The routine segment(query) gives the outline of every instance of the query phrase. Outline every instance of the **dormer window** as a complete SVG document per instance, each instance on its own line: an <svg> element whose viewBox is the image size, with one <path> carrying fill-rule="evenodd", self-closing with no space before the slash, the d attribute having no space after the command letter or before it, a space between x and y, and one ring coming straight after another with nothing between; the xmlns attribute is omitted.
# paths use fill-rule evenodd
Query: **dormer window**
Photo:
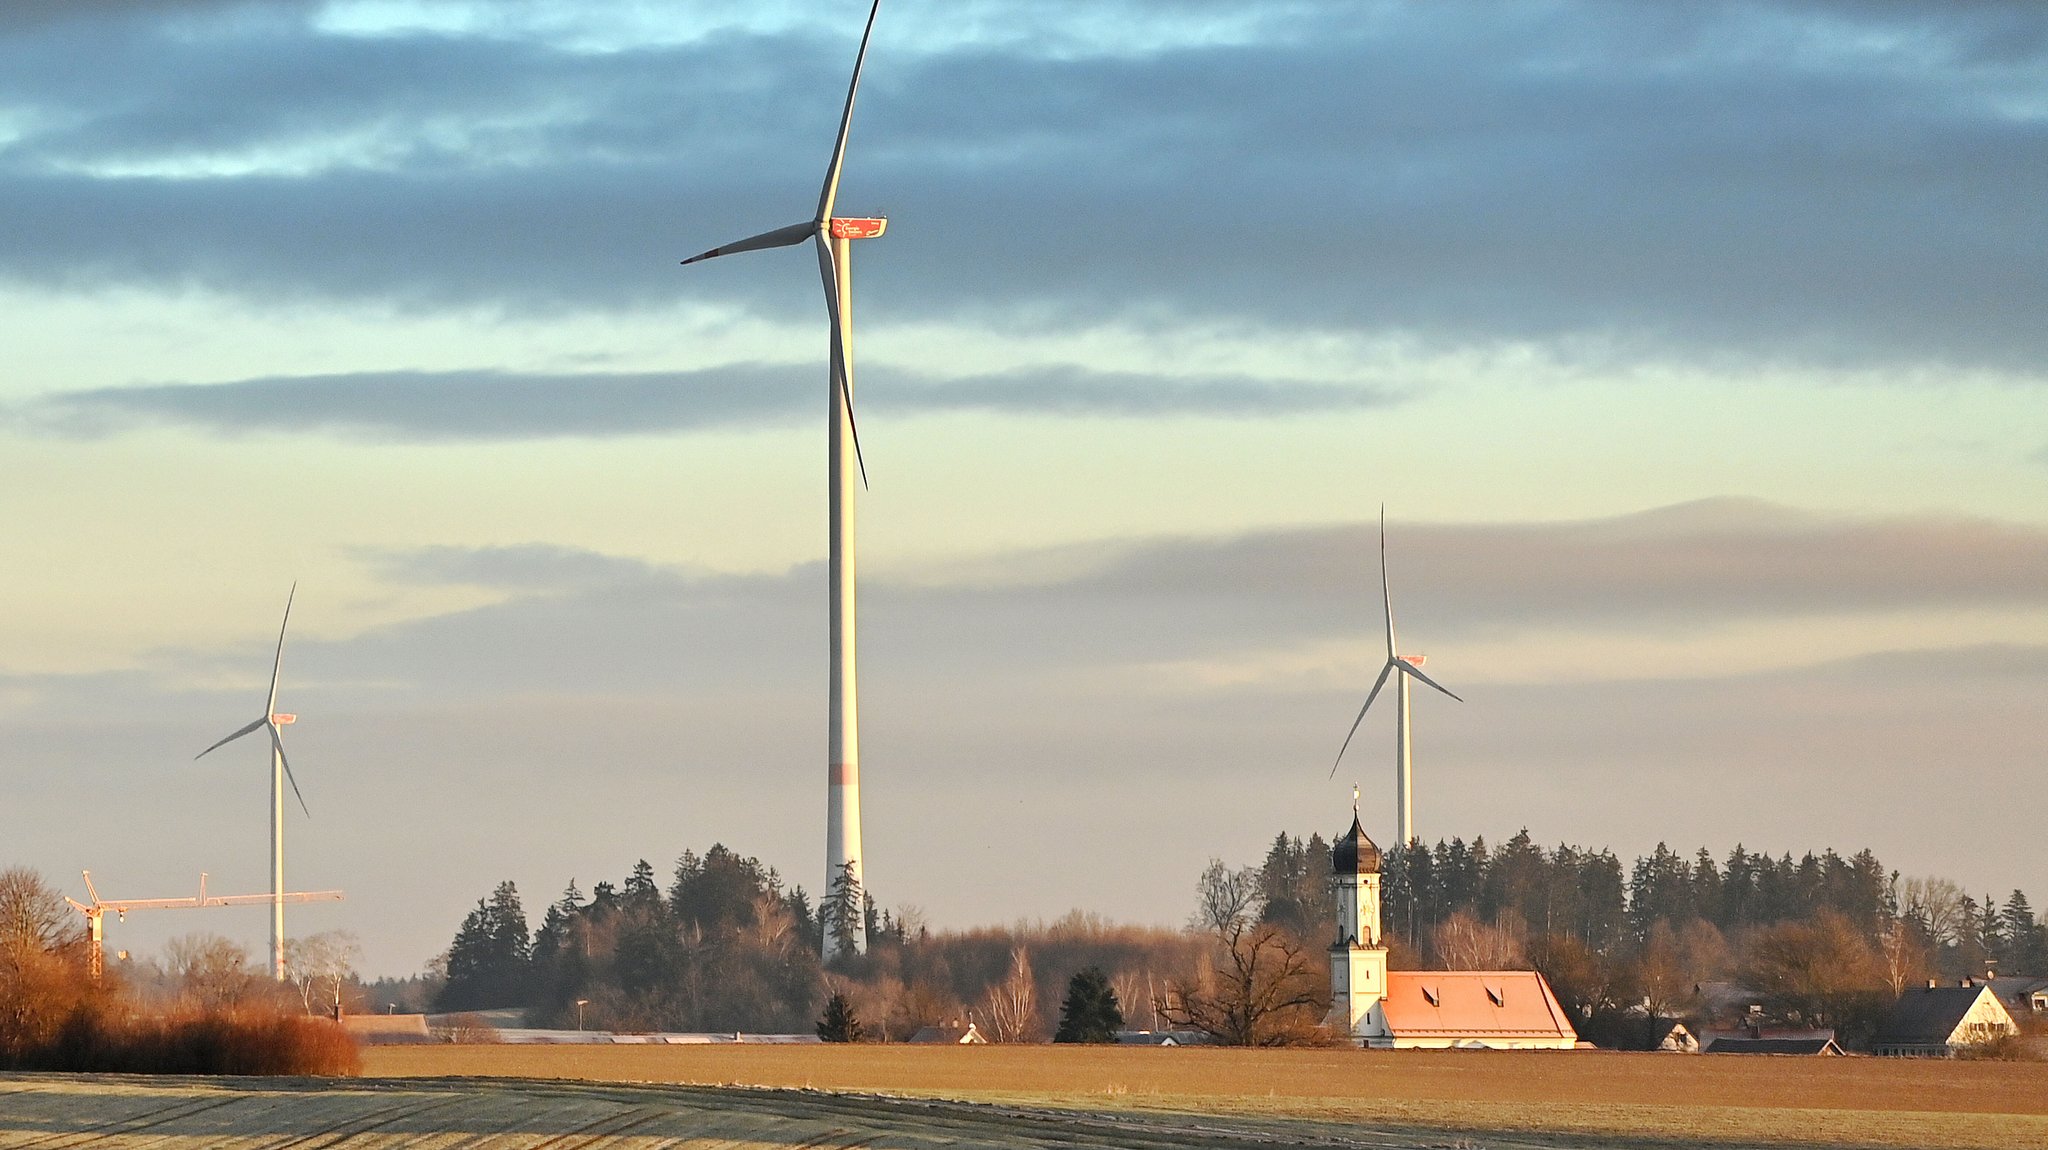
<svg viewBox="0 0 2048 1150"><path fill-rule="evenodd" d="M1430 1006L1435 1007L1440 1006L1439 996L1435 987L1424 986L1419 988L1423 996Z"/></svg>
<svg viewBox="0 0 2048 1150"><path fill-rule="evenodd" d="M1485 988L1488 999L1497 1007L1504 1007L1504 989L1489 986Z"/></svg>

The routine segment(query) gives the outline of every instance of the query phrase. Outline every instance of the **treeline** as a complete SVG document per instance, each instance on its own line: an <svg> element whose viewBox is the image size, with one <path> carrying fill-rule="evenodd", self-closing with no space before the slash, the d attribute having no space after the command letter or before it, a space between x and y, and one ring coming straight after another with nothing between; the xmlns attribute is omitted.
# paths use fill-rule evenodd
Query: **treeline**
<svg viewBox="0 0 2048 1150"><path fill-rule="evenodd" d="M1658 1021L1682 1018L1711 1026L1756 1021L1790 1027L1832 1028L1851 1046L1867 1040L1904 987L1928 978L1982 977L1987 971L2048 976L2048 931L2022 891L2013 890L2004 901L1973 897L1949 879L1899 877L1868 851L1770 856L1738 846L1720 861L1704 848L1683 856L1663 845L1625 865L1613 852L1566 845L1544 849L1524 830L1496 848L1479 839L1396 846L1383 854L1383 925L1396 969L1536 968L1544 973L1584 1037L1606 1046L1638 1046L1660 1032ZM1300 911L1309 875L1329 857L1320 839L1281 835L1260 867L1242 872L1259 893L1261 920L1307 930ZM1314 929L1326 937L1331 928L1326 912Z"/></svg>
<svg viewBox="0 0 2048 1150"><path fill-rule="evenodd" d="M1326 841L1279 834L1259 866L1232 868L1214 861L1196 883L1197 905L1186 930L1117 926L1078 912L1056 922L933 933L914 911L878 911L872 897L837 883L821 908L758 861L720 846L682 854L664 888L643 859L621 883L599 882L587 898L573 881L531 932L516 887L503 883L468 914L448 953L437 1007L448 1012L524 1006L533 1025L631 1031L811 1032L831 995L842 995L872 1039L901 1040L926 1025L970 1018L997 1040L1040 1041L1052 1035L1060 998L1073 974L1099 968L1131 1027L1191 1026L1232 1042L1308 1041L1329 999L1323 950L1334 933ZM1706 1018L1719 1004L1695 988L1730 982L1750 989L1772 1023L1836 1027L1849 1042L1867 1034L1903 986L1927 977L1981 975L1990 960L2006 973L2048 973L2048 934L2019 890L1997 905L1942 879L1900 879L1869 852L1769 856L1738 847L1723 860L1659 848L1626 864L1610 850L1538 846L1525 830L1499 846L1459 839L1385 852L1382 915L1395 967L1542 969L1586 1038L1621 1047L1639 1042L1658 1018ZM820 919L831 914L865 928L867 953L822 965ZM1239 999L1288 1003L1267 1020L1249 1017Z"/></svg>
<svg viewBox="0 0 2048 1150"><path fill-rule="evenodd" d="M664 892L645 859L620 883L599 882L587 898L573 881L531 932L517 889L506 881L468 913L449 949L437 1008L451 1012L522 1006L534 1026L635 1031L810 1033L831 993L843 994L873 1038L900 1041L926 1025L972 1020L1010 1040L1043 1040L1054 1031L1062 997L1074 973L1100 968L1137 1026L1147 1024L1144 1008L1169 978L1198 965L1205 943L1173 929L1117 926L1078 912L1055 922L934 933L911 911L878 910L866 892L838 888L815 910L803 888L785 886L775 870L718 844L702 854L684 851ZM858 906L867 951L823 966L820 921L836 907Z"/></svg>
<svg viewBox="0 0 2048 1150"><path fill-rule="evenodd" d="M1562 845L1546 851L1525 830L1493 849L1482 838L1397 847L1385 852L1383 883L1386 927L1410 941L1426 939L1448 919L1463 914L1487 923L1510 915L1534 934L1566 937L1604 954L1647 942L1656 924L1707 923L1727 937L1758 927L1835 916L1875 941L1895 922L1908 931L1922 970L1945 977L1981 976L1992 963L2006 973L2048 973L2048 934L2023 891L2013 889L2002 904L1987 895L1979 900L1948 879L1902 879L1867 849L1845 857L1834 851L1772 857L1737 846L1719 863L1704 847L1685 857L1662 845L1625 868L1613 852ZM1269 858L1285 853L1278 843Z"/></svg>

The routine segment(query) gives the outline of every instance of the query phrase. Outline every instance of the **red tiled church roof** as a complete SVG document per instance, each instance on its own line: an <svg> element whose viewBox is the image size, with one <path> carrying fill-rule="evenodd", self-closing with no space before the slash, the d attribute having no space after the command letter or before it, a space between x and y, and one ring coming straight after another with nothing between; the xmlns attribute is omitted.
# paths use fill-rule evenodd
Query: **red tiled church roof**
<svg viewBox="0 0 2048 1150"><path fill-rule="evenodd" d="M1402 1038L1479 1036L1576 1038L1576 1033L1562 1007L1539 974L1532 971L1389 971L1382 1007L1389 1030Z"/></svg>

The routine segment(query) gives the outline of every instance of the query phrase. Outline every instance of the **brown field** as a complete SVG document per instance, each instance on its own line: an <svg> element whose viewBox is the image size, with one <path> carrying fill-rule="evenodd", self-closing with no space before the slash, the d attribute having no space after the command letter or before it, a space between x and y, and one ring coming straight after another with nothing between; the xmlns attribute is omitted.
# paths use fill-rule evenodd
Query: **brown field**
<svg viewBox="0 0 2048 1150"><path fill-rule="evenodd" d="M2048 1064L1670 1055L1035 1047L514 1046L374 1047L365 1053L365 1073L376 1077L454 1076L806 1088L1165 1118L1198 1114L1227 1119L1233 1128L1349 1141L1367 1133L1442 1145L1655 1145L2048 1148Z"/></svg>

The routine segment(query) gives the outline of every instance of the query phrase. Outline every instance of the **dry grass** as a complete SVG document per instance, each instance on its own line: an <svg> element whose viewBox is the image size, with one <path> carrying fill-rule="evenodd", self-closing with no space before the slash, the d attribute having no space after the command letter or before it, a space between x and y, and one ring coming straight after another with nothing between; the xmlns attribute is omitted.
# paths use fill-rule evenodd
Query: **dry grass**
<svg viewBox="0 0 2048 1150"><path fill-rule="evenodd" d="M370 1076L481 1076L804 1087L1105 1110L1173 1111L1323 1127L1395 1126L1477 1138L1501 1134L1853 1147L2048 1147L2048 1065L1895 1060L1704 1057L1594 1053L1556 1054L1036 1047L783 1047L739 1046L383 1047L364 1052Z"/></svg>

